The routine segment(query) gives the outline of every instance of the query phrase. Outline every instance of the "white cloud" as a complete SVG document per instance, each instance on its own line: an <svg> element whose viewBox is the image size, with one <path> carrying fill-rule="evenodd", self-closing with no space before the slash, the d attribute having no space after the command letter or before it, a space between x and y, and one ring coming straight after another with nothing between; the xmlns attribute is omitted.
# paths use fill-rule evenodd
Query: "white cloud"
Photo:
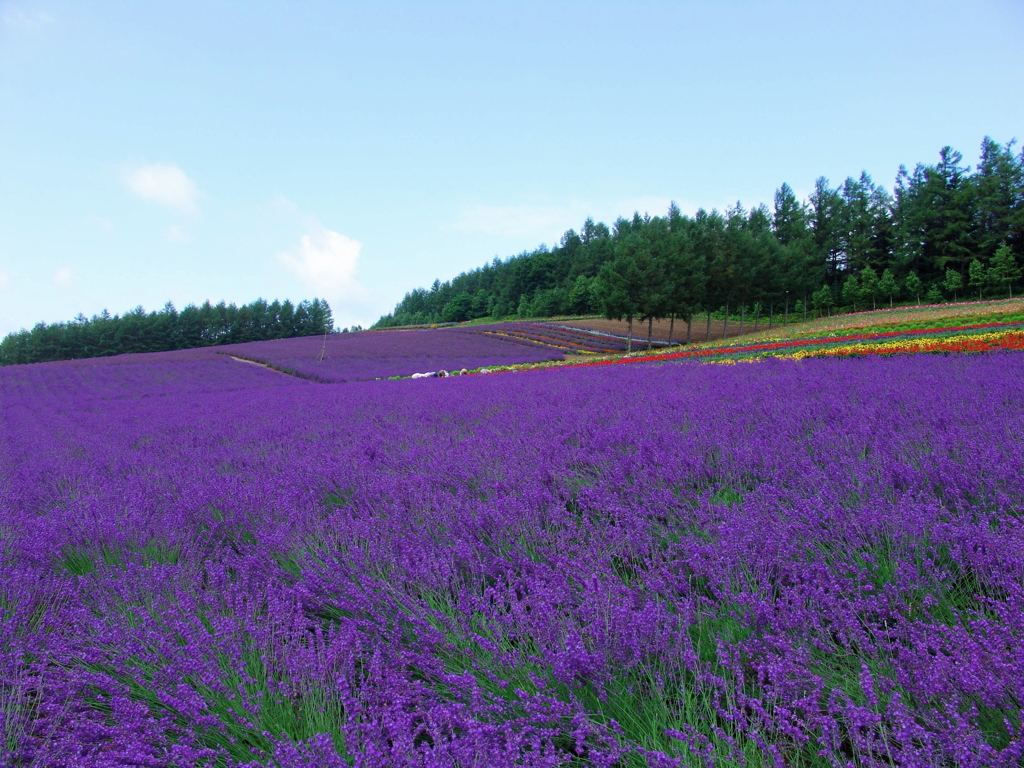
<svg viewBox="0 0 1024 768"><path fill-rule="evenodd" d="M8 272L4 270L0 270L0 290L4 290L8 288L12 284L12 280Z"/></svg>
<svg viewBox="0 0 1024 768"><path fill-rule="evenodd" d="M30 11L15 5L5 5L1 16L4 27L30 31L37 31L55 22L55 17L50 13L38 11Z"/></svg>
<svg viewBox="0 0 1024 768"><path fill-rule="evenodd" d="M293 274L310 289L329 299L345 301L363 299L364 289L357 279L356 275L362 244L344 235L317 225L313 231L301 237L297 248L277 254L277 258L285 268Z"/></svg>
<svg viewBox="0 0 1024 768"><path fill-rule="evenodd" d="M172 225L167 228L164 234L165 239L170 242L191 242L191 236L178 225Z"/></svg>
<svg viewBox="0 0 1024 768"><path fill-rule="evenodd" d="M163 205L187 214L197 214L199 193L194 183L181 168L172 164L154 163L128 166L122 170L121 179L127 188L140 198Z"/></svg>
<svg viewBox="0 0 1024 768"><path fill-rule="evenodd" d="M66 289L72 287L74 280L74 274L71 268L67 267L59 267L54 273L52 277L52 281L55 286Z"/></svg>

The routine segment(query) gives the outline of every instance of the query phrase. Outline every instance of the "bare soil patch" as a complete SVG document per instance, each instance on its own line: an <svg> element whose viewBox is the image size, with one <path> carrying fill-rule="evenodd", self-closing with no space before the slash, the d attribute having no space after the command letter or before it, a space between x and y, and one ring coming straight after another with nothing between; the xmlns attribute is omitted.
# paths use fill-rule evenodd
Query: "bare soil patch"
<svg viewBox="0 0 1024 768"><path fill-rule="evenodd" d="M552 321L553 325L583 328L619 335L624 337L628 335L629 325L626 321L609 320L602 318L595 319ZM709 336L706 315L693 318L691 341L695 343L707 340L717 340L723 338L724 325L723 321L712 318ZM653 323L652 338L656 340L667 341L669 337L670 320L658 320ZM634 322L633 329L634 345L645 343L647 336L647 323ZM686 322L676 321L672 333L672 341L682 343L686 338ZM731 319L728 329L729 340L740 335L740 322ZM752 318L743 324L743 336L754 332L754 324ZM768 322L758 322L758 332L767 330Z"/></svg>
<svg viewBox="0 0 1024 768"><path fill-rule="evenodd" d="M286 376L292 375L264 363L233 355L229 355L233 360L258 366Z"/></svg>

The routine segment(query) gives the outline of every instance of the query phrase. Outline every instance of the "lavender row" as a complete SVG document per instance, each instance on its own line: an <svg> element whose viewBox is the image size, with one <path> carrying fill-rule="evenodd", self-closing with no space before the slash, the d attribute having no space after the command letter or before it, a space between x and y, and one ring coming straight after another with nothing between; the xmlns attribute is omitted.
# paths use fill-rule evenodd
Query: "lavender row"
<svg viewBox="0 0 1024 768"><path fill-rule="evenodd" d="M301 380L256 366L243 364L210 349L196 349L179 351L121 355L117 356L0 367L0 402L5 406L23 405L44 399L66 400L78 404L91 400L117 400L150 397L222 392L281 386L309 385Z"/></svg>
<svg viewBox="0 0 1024 768"><path fill-rule="evenodd" d="M568 354L575 354L624 352L627 348L627 339L609 334L599 334L557 325L521 322L510 322L477 327L473 329L477 332L521 341L529 345L544 345Z"/></svg>
<svg viewBox="0 0 1024 768"><path fill-rule="evenodd" d="M1024 698L1024 355L767 362L755 367L647 365L532 372L512 376L285 387L103 402L68 387L64 399L22 396L21 408L4 409L0 462L0 690L8 752L0 764L123 765L432 766L796 765L1011 766L1022 760L1021 709Z"/></svg>

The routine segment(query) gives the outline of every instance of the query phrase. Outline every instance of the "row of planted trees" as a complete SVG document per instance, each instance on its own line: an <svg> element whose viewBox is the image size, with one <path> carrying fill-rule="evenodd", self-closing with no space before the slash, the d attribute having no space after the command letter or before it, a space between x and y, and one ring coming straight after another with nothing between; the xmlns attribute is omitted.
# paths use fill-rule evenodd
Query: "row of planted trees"
<svg viewBox="0 0 1024 768"><path fill-rule="evenodd" d="M1022 271L1009 245L1000 246L987 266L975 257L969 264L966 277L953 268L947 268L942 280L926 286L914 270L899 278L892 268L885 268L880 275L871 265L848 271L841 285L822 284L811 292L806 277L812 267L803 248L779 243L763 207L744 215L741 209L732 209L725 215L700 211L693 219L682 216L674 205L666 216L617 222L614 254L590 284L593 305L609 318L627 320L632 340L634 320L647 321L647 343L650 348L653 320L670 318L669 342L673 335L676 318L686 322L686 343L692 340L695 314L706 314L706 338L710 337L712 307L724 320L723 335L727 337L730 317L738 314L741 334L749 312L755 331L761 321L774 326L778 312L784 315L783 322L789 322L791 309L805 320L808 312L825 313L840 305L849 311L877 308L880 300L892 305L898 297L938 304L950 296L955 300L967 288L976 289L980 299L986 290L1012 295L1013 285L1021 279Z"/></svg>
<svg viewBox="0 0 1024 768"><path fill-rule="evenodd" d="M72 321L49 324L39 323L31 329L10 334L0 341L0 365L30 363L131 353L165 351L244 342L322 334L333 326L331 309L326 300L269 302L258 299L252 303L240 306L223 302L213 305L208 301L199 306L190 304L179 312L170 301L159 311L147 312L140 306L122 315L112 315L106 311L89 318L81 314Z"/></svg>
<svg viewBox="0 0 1024 768"><path fill-rule="evenodd" d="M800 305L800 312L862 309L882 301L939 301L976 290L979 296L1010 292L1020 284L1019 264L1024 260L1024 154L986 137L976 169L963 166L961 154L948 147L939 152L939 163L900 169L892 193L863 174L834 187L821 177L803 202L786 183L776 192L773 209L762 205L748 211L739 204L723 212L702 210L685 217L674 205L665 216L619 219L611 228L588 219L580 231L567 231L555 249L541 248L461 274L450 281L412 291L374 327L422 323L455 322L479 318L533 317L620 312L628 278L645 273L652 294L632 314L646 318L654 305L668 318L685 318L704 312L748 307L757 316L768 312L769 318Z"/></svg>

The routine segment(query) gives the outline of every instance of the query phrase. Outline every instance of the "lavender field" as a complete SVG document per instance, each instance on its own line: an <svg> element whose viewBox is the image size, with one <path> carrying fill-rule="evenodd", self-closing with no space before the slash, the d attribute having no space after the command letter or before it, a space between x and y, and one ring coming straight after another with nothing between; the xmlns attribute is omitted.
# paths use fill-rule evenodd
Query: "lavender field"
<svg viewBox="0 0 1024 768"><path fill-rule="evenodd" d="M70 397L73 401L57 406L70 413L79 410L83 401L166 396L177 397L201 393L222 393L266 387L308 385L302 379L278 373L270 375L256 367L242 364L214 351L223 347L84 359L0 367L0 395L4 406L31 406L43 401L63 401Z"/></svg>
<svg viewBox="0 0 1024 768"><path fill-rule="evenodd" d="M268 364L316 381L337 383L410 375L414 373L444 370L476 369L483 366L561 360L564 350L521 339L484 333L490 326L479 327L376 331L329 335L324 346L324 336L315 336L246 343L213 348L221 352Z"/></svg>
<svg viewBox="0 0 1024 768"><path fill-rule="evenodd" d="M142 362L54 364L0 368L0 766L621 766L1017 766L1024 755L1024 354L769 361L754 365L642 364L443 379L318 384L214 355Z"/></svg>

